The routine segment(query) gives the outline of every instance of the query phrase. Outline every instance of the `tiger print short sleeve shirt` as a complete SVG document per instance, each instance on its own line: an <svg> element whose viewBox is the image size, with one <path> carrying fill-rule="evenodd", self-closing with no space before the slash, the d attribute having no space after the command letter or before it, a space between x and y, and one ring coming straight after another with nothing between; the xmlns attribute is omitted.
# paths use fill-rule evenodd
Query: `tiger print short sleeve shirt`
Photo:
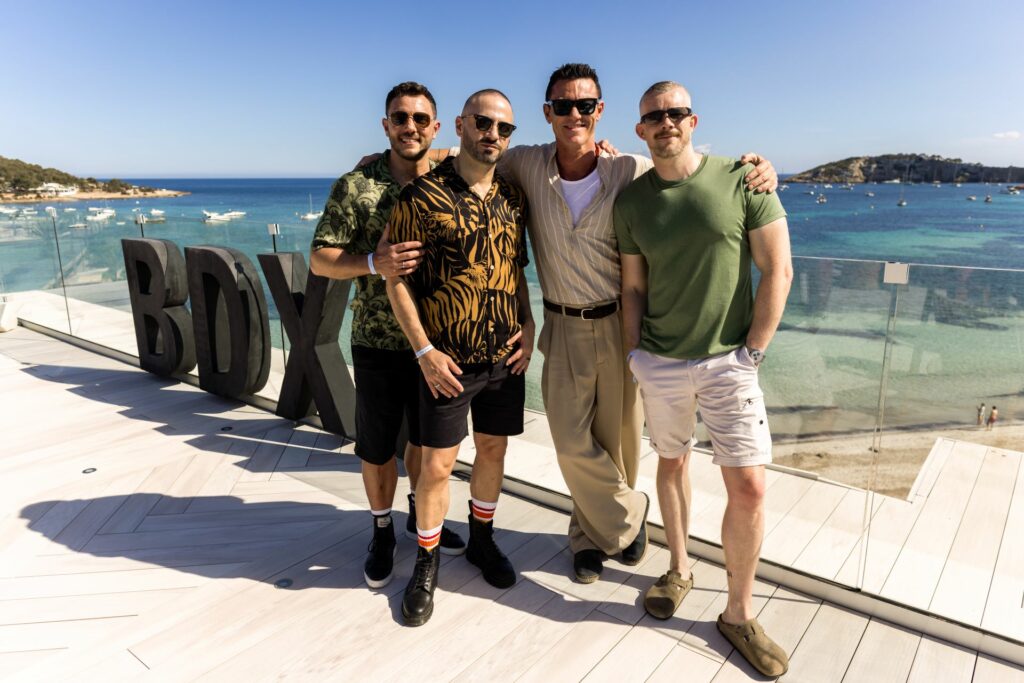
<svg viewBox="0 0 1024 683"><path fill-rule="evenodd" d="M424 330L434 346L461 364L498 362L512 350L506 343L520 328L519 303L517 297L520 269L528 263L525 238L526 200L521 190L496 175L487 196L482 199L472 192L449 158L405 188L391 214L391 235L394 242L417 240L424 243L425 256L418 269L404 278L415 294Z"/></svg>

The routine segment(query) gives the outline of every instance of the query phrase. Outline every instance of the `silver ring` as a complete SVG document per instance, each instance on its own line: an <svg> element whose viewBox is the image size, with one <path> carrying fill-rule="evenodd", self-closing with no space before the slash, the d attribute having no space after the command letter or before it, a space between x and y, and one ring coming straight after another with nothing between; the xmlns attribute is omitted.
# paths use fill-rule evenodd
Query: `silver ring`
<svg viewBox="0 0 1024 683"><path fill-rule="evenodd" d="M441 383L434 383L434 385L433 385L435 389L439 389L441 385L439 384Z"/></svg>

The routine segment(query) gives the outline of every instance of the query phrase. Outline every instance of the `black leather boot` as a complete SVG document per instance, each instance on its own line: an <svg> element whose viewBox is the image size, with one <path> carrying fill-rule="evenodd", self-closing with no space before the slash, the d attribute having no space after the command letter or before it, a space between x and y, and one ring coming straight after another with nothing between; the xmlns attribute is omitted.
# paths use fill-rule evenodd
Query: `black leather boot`
<svg viewBox="0 0 1024 683"><path fill-rule="evenodd" d="M470 501L469 528L469 541L466 552L466 556L469 562L481 569L484 579L490 584L498 588L507 588L513 586L516 581L515 571L511 563L497 546L493 538L493 521L483 522L475 518L472 513L472 505Z"/></svg>
<svg viewBox="0 0 1024 683"><path fill-rule="evenodd" d="M402 604L402 612L405 624L411 626L418 626L426 623L432 615L433 609L433 596L437 583L440 555L436 547L431 552L419 547L414 570L405 591Z"/></svg>

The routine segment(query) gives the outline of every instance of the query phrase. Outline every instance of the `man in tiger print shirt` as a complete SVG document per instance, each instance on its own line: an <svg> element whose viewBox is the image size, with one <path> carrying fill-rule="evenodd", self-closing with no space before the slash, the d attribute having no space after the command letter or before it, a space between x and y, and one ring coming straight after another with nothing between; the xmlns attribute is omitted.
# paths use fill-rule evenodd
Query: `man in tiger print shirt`
<svg viewBox="0 0 1024 683"><path fill-rule="evenodd" d="M516 583L515 570L493 540L493 519L501 486L508 436L522 433L526 371L533 348L534 327L523 269L528 262L525 241L526 200L521 191L495 174L495 165L508 146L514 128L511 104L499 90L482 90L469 97L455 123L464 154L445 161L404 189L392 212L390 222L393 240L422 242L424 258L417 270L387 280L387 291L396 316L420 363L420 437L424 453L416 493L419 548L412 577L405 591L402 610L406 625L419 626L431 617L439 564L438 543L449 501L448 478L467 430L467 416L472 412L476 453L472 474L467 559L482 570L485 581L504 589Z"/></svg>

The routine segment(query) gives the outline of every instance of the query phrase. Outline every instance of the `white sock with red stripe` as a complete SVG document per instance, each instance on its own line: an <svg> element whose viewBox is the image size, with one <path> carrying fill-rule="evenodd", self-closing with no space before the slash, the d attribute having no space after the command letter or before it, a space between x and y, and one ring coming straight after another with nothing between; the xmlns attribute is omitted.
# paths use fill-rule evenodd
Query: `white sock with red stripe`
<svg viewBox="0 0 1024 683"><path fill-rule="evenodd" d="M419 547L431 552L439 545L441 533L443 527L443 523L431 529L424 529L417 527L418 543Z"/></svg>
<svg viewBox="0 0 1024 683"><path fill-rule="evenodd" d="M482 501L475 498L471 498L471 509L473 517L479 521L484 522L492 522L497 505L497 501L491 502Z"/></svg>

